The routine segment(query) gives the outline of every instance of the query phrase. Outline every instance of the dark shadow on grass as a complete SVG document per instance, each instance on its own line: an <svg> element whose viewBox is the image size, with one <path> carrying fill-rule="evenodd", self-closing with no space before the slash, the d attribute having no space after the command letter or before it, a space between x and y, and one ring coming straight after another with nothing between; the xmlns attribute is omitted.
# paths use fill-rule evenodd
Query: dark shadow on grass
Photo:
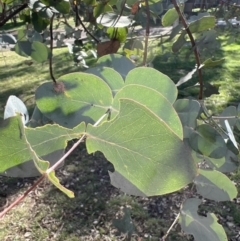
<svg viewBox="0 0 240 241"><path fill-rule="evenodd" d="M224 103L219 103L217 110L221 111L225 107L233 104L237 105L240 100L240 95L239 88L237 83L240 79L239 69L238 64L238 60L240 56L240 51L227 51L220 48L214 52L214 60L225 58L228 61L220 65L215 67L207 68L202 67L203 79L203 83L210 83L216 87L219 87L219 91L221 92L222 102ZM196 62L193 53L190 55L188 55L189 47L185 47L176 55L170 52L169 56L163 53L160 54L155 57L153 64L156 69L167 75L176 83L178 82L180 78L184 76L195 68ZM190 80L179 87L179 90L183 90L198 83L198 76L196 72ZM197 98L198 94L198 90L194 90L188 94ZM213 56L210 52L209 55L201 56L202 60L203 61ZM214 101L218 102L218 96L214 95L210 97L210 101ZM222 46L226 44L226 41L221 41Z"/></svg>
<svg viewBox="0 0 240 241"><path fill-rule="evenodd" d="M38 67L41 66L41 74L46 74L46 76L48 76L49 70L48 62L43 63L42 65L34 62L30 67L26 63L27 59L29 62L29 58L26 58L17 64L13 64L13 65L7 63L9 61L6 61L6 65L0 69L2 69L0 72L0 78L2 82L3 80L8 78L15 77L21 77L27 74L25 73L34 73L38 74L36 70L40 68ZM76 68L68 57L68 56L66 53L64 53L56 55L53 57L53 66L54 72L57 76L58 77L69 72L74 71Z"/></svg>
<svg viewBox="0 0 240 241"><path fill-rule="evenodd" d="M18 20L20 19L18 19L16 24L15 25L12 21L8 21L5 25L4 23L4 26L0 28L0 31L8 31L10 30L15 31L16 28L19 28L25 25L25 23L21 21Z"/></svg>
<svg viewBox="0 0 240 241"><path fill-rule="evenodd" d="M116 231L112 225L112 221L116 218L116 213L120 211L126 206L130 208L132 220L135 226L137 235L132 240L138 240L147 233L152 236L153 240L159 240L164 234L174 219L174 213L167 204L173 197L181 203L183 196L176 193L171 196L167 195L160 197L145 198L128 196L122 193L117 189L111 186L108 171L114 171L112 164L107 161L102 154L96 153L93 155L88 155L83 144L66 160L65 166L56 172L62 184L75 193L75 198L70 199L51 184L46 186L43 183L40 188L33 197L35 204L30 211L29 219L25 221L31 233L31 240L37 240L41 237L42 240L47 240L51 238L55 240L62 241L69 240L73 241L82 240L121 240L116 235ZM0 178L0 186L8 186L3 194L8 196L18 192L19 188L25 185L25 183L32 183L34 179L24 179L10 178L4 182ZM178 236L177 232L173 232L169 237L173 236L173 240L184 241L185 237ZM19 224L16 231L20 237L24 237L25 232Z"/></svg>

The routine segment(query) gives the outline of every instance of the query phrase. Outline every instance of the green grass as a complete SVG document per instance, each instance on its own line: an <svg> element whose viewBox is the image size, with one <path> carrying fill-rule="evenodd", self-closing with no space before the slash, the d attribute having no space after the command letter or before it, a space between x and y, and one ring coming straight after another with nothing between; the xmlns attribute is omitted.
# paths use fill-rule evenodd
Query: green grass
<svg viewBox="0 0 240 241"><path fill-rule="evenodd" d="M24 25L25 27L25 23L21 20L18 18L17 20L17 24L15 25L11 20L7 22L4 26L0 27L0 31L15 31L23 27Z"/></svg>
<svg viewBox="0 0 240 241"><path fill-rule="evenodd" d="M240 48L239 41L231 44L228 43L228 38L227 34L221 34L218 40L222 47L214 52L214 54L209 54L205 56L201 56L201 60L202 62L209 58L213 57L215 61L216 59L226 58L223 64L215 67L209 68L202 68L203 74L203 81L204 83L208 82L216 87L220 87L219 88L220 95L213 95L209 98L206 99L206 102L211 109L215 112L219 112L225 107L232 104L237 105L240 100L240 74L239 70ZM155 68L167 75L176 83L177 83L180 78L184 76L194 68L196 63L193 53L189 54L189 47L184 47L177 55L171 54L167 60L165 54L170 48L170 44L164 44L167 48L164 52L160 51L158 55L154 58L153 64ZM196 72L192 79L185 83L180 88L192 86L198 82L198 76ZM190 94L196 94L196 91Z"/></svg>
<svg viewBox="0 0 240 241"><path fill-rule="evenodd" d="M47 81L51 81L49 73L49 67L48 62L41 64L35 62L32 63L31 58L25 58L18 55L13 51L2 51L0 54L0 117L2 116L3 110L8 97L11 95L15 95L22 99L31 112L35 102L34 97L34 93L38 86ZM82 69L74 65L71 55L68 52L67 48L63 48L59 49L53 49L53 65L54 75L56 79L65 74L76 71L81 71ZM28 65L30 62L32 65Z"/></svg>
<svg viewBox="0 0 240 241"><path fill-rule="evenodd" d="M21 20L18 18L17 17L17 22L16 26L10 19L6 24L3 25L5 26L0 27L0 32L2 31L11 32L16 31L26 26L26 23L25 23ZM64 19L63 18L57 19L55 17L53 24L53 28L54 30L57 26L59 30L60 29L64 29L65 24L63 22L59 22L60 19L60 21L64 21ZM72 17L68 19L66 19L69 25L74 26L74 20Z"/></svg>

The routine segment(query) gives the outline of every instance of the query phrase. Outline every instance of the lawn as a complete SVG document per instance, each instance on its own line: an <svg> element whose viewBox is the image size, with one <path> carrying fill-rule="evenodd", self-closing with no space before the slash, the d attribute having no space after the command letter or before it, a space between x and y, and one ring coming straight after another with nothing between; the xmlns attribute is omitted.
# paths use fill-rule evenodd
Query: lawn
<svg viewBox="0 0 240 241"><path fill-rule="evenodd" d="M223 32L219 30L219 34L218 41L222 47L216 51L215 50L213 55L209 54L202 57L202 61L212 57L215 61L216 60L224 58L225 59L224 63L218 66L209 68L202 68L203 74L203 83L209 83L216 87L219 87L219 95L212 95L211 97L206 99L206 103L210 109L217 113L218 113L225 107L229 105L237 105L240 101L240 74L239 69L240 49L239 40L233 43L228 43L230 38L228 32ZM169 44L165 44L166 48L165 52L160 51L156 57L153 62L155 68L167 75L176 83L177 83L180 78L184 76L194 68L196 63L193 53L189 56L189 47L184 47L177 55L171 54L169 58L166 61L166 53L170 47ZM198 81L198 77L196 72L192 79L182 86L187 87L196 84Z"/></svg>
<svg viewBox="0 0 240 241"><path fill-rule="evenodd" d="M65 167L56 172L63 185L75 192L75 199L70 199L47 182L42 184L21 203L7 214L0 222L0 240L9 241L38 241L54 241L123 240L124 236L119 234L111 221L117 217L122 218L124 207L129 208L135 229L132 239L137 241L150 240L158 241L169 228L179 210L181 203L191 190L187 188L176 193L159 197L143 198L125 195L110 185L108 170L113 170L112 165L99 153L88 155L83 144L66 161ZM33 63L28 59L19 56L12 51L2 51L0 55L0 116L3 116L4 106L9 95L15 95L21 98L31 111L34 106L34 93L37 87L42 83L50 80L47 63L39 64ZM209 108L218 111L228 104L237 104L240 99L239 71L240 48L239 43L227 44L227 38L223 33L219 39L222 47L215 54L215 59L224 57L225 61L223 65L209 69L204 69L204 80L218 87L220 94L212 96L208 99ZM207 201L201 208L201 212L211 211L215 213L226 230L229 238L235 238L239 230L240 220L240 209L238 199L233 202L226 202L215 204ZM153 62L155 68L170 76L174 82L194 68L195 64L194 57L186 58L186 48L177 57L173 55L166 59L161 49L157 47L157 54ZM0 177L0 208L13 200L34 182L34 178L25 179ZM54 73L57 78L64 74L76 71L83 71L80 67L75 66L66 48L54 49L53 65ZM184 236L178 225L168 237L167 241L177 241L192 240L192 236ZM235 181L239 188L240 173L236 172L229 175ZM195 74L190 83L194 83L198 80ZM132 224L128 223L123 229Z"/></svg>
<svg viewBox="0 0 240 241"><path fill-rule="evenodd" d="M15 95L22 99L26 105L30 108L30 112L34 105L34 94L37 87L42 83L47 81L51 81L49 73L49 67L47 62L42 64L34 62L34 63L29 59L18 55L13 51L1 51L0 58L0 114L1 117L2 115L6 101L9 95ZM56 78L67 73L77 71L83 70L73 64L71 55L68 52L67 48L62 48L58 49L53 49L53 64L54 74Z"/></svg>

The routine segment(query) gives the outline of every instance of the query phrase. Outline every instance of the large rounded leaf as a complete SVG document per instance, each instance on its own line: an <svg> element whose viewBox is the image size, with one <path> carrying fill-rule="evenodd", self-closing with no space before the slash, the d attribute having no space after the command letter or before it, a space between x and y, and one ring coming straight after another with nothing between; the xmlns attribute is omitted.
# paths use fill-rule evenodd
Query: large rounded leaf
<svg viewBox="0 0 240 241"><path fill-rule="evenodd" d="M90 124L87 127L86 133L87 137L86 142L87 149L89 153L93 153L97 151L101 151L109 161L113 163L115 170L123 177L130 181L136 188L140 192L148 196L159 195L173 192L185 186L193 180L197 173L196 166L192 158L190 150L178 136L158 117L146 107L132 100L126 99L120 99L120 111L118 116L110 122L104 122L101 126L95 127Z"/></svg>
<svg viewBox="0 0 240 241"><path fill-rule="evenodd" d="M117 40L122 43L123 42L125 42L127 37L128 32L128 28L124 27L126 28L118 28L110 27L107 29L107 33L110 39L114 39Z"/></svg>
<svg viewBox="0 0 240 241"><path fill-rule="evenodd" d="M220 158L226 155L227 151L227 147L224 140L220 134L212 127L210 125L204 124L199 126L198 126L195 131L192 132L189 138L189 142L191 147L197 152L206 156L208 156L214 158Z"/></svg>
<svg viewBox="0 0 240 241"><path fill-rule="evenodd" d="M113 11L112 7L108 4L107 4L104 2L99 2L94 8L93 14L96 19L98 17L102 14L108 12L113 12Z"/></svg>
<svg viewBox="0 0 240 241"><path fill-rule="evenodd" d="M124 82L120 74L113 69L112 68L104 67L94 67L86 70L85 73L90 73L100 77L101 78L108 84L112 91L113 96L114 95L124 86Z"/></svg>
<svg viewBox="0 0 240 241"><path fill-rule="evenodd" d="M4 175L18 177L28 177L40 175L38 171L31 160L32 158L27 146L28 146L22 135L23 130L19 127L23 125L22 123L21 116L17 115L9 118L0 123L0 138L1 142L0 163L0 172L3 172ZM71 140L75 138L79 138L84 131L86 126L82 123L73 129L67 129L58 125L46 125L41 127L35 128L29 128L25 127L24 130L26 137L32 148L36 152L38 156L50 162L50 164L54 164L63 154L64 150L67 145L67 141Z"/></svg>
<svg viewBox="0 0 240 241"><path fill-rule="evenodd" d="M208 30L215 27L216 21L215 17L213 16L205 16L197 20L192 22L189 24L189 28L191 32L191 33L195 33L198 32L198 33L203 31Z"/></svg>
<svg viewBox="0 0 240 241"><path fill-rule="evenodd" d="M31 47L32 43L31 42L27 40L28 41L18 41L18 42L15 46L15 52L20 55L25 57L27 56L31 56Z"/></svg>
<svg viewBox="0 0 240 241"><path fill-rule="evenodd" d="M118 92L114 98L113 105L113 110L112 117L118 113L120 107L120 103L119 100L125 98L132 99L144 105L152 111L160 118L164 121L167 126L174 132L181 139L183 138L183 134L182 125L177 113L171 104L163 95L156 91L151 88L140 85L136 85L132 84L133 85L128 85L123 88Z"/></svg>
<svg viewBox="0 0 240 241"><path fill-rule="evenodd" d="M130 16L121 16L113 12L108 12L101 14L97 19L97 23L100 24L101 24L106 27L127 27L131 25L134 22Z"/></svg>
<svg viewBox="0 0 240 241"><path fill-rule="evenodd" d="M232 182L227 176L220 172L213 170L201 170L200 168L200 175L199 175L195 178L194 182L196 186L198 194L199 194L205 198L220 202L221 201L229 201L236 197L237 195L237 190L235 186Z"/></svg>
<svg viewBox="0 0 240 241"><path fill-rule="evenodd" d="M14 36L11 34L6 34L6 33L2 35L2 41L5 43L12 44L16 44L17 40L16 40L15 36Z"/></svg>
<svg viewBox="0 0 240 241"><path fill-rule="evenodd" d="M59 13L64 14L65 14L69 13L70 9L70 4L68 0L59 0L61 1L57 0L59 1L50 0L50 6L53 6Z"/></svg>
<svg viewBox="0 0 240 241"><path fill-rule="evenodd" d="M41 63L47 60L48 60L50 51L49 51L48 47L44 44L40 42L36 41L33 41L31 48L32 47L31 57L33 57L31 58L40 63Z"/></svg>
<svg viewBox="0 0 240 241"><path fill-rule="evenodd" d="M22 119L24 124L26 124L29 120L29 116L28 111L25 105L22 101L22 100L15 96L12 95L10 96L9 97L5 107L4 114L4 119L6 119L14 116L18 113L21 113L22 115Z"/></svg>
<svg viewBox="0 0 240 241"><path fill-rule="evenodd" d="M237 167L236 163L239 161L237 155L236 155L232 152L229 150L228 150L225 156L221 158L215 159L217 158L212 158L205 156L199 154L193 151L192 155L194 159L197 164L201 162L206 162L207 164L210 168L218 170L219 172L223 172L227 173L235 171Z"/></svg>
<svg viewBox="0 0 240 241"><path fill-rule="evenodd" d="M112 95L111 90L107 84L100 78L91 74L83 73L71 73L61 77L57 85L53 85L51 82L45 83L38 88L36 92L36 102L38 107L43 114L50 119L59 124L66 127L72 128L81 122L84 121L88 123L93 123L99 119L108 109L112 102Z"/></svg>
<svg viewBox="0 0 240 241"><path fill-rule="evenodd" d="M177 95L177 89L175 85L171 79L167 76L156 70L152 68L146 67L138 67L140 68L136 68L129 72L126 78L125 83L126 85L131 84L136 84L145 86L157 91L165 97L170 103L174 103L176 99Z"/></svg>
<svg viewBox="0 0 240 241"><path fill-rule="evenodd" d="M223 228L218 222L218 220L216 216L212 213L208 213L206 217L198 215L198 207L201 203L201 200L196 198L192 198L186 200L183 205L180 215L179 224L180 222L181 227L185 233L193 235L195 240L200 241L227 241L227 237L225 232Z"/></svg>
<svg viewBox="0 0 240 241"><path fill-rule="evenodd" d="M183 126L186 126L195 128L196 126L196 118L198 117L200 110L200 104L198 101L191 99L179 99L174 103L174 107L177 112L179 116Z"/></svg>
<svg viewBox="0 0 240 241"><path fill-rule="evenodd" d="M177 20L179 16L175 8L171 8L173 9L169 9L163 16L162 19L162 23L163 27L171 26L175 21L176 20Z"/></svg>
<svg viewBox="0 0 240 241"><path fill-rule="evenodd" d="M173 44L172 47L172 51L175 53L179 51L183 46L186 42L185 35L186 35L186 31L184 29L184 32L183 30L177 39Z"/></svg>
<svg viewBox="0 0 240 241"><path fill-rule="evenodd" d="M32 23L35 30L40 33L44 30L45 30L49 23L50 23L49 19L44 18L37 13L38 12L33 12L32 15Z"/></svg>
<svg viewBox="0 0 240 241"><path fill-rule="evenodd" d="M220 115L219 121L221 125L224 129L226 129L225 120L228 120L230 126L233 128L237 121L237 108L234 106L228 106L228 107L224 109L222 113ZM225 117L227 118L224 118Z"/></svg>
<svg viewBox="0 0 240 241"><path fill-rule="evenodd" d="M135 65L127 58L121 55L117 54L108 54L110 55L106 55L98 59L97 66L98 67L110 67L114 69L116 71L124 78L126 77L129 71L135 68Z"/></svg>

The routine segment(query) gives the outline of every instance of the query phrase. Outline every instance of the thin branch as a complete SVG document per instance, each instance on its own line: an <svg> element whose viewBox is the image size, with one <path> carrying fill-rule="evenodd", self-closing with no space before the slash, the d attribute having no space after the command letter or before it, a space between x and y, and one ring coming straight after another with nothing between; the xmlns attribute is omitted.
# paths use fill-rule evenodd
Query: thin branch
<svg viewBox="0 0 240 241"><path fill-rule="evenodd" d="M49 65L49 70L51 78L56 85L57 82L53 74L52 62L53 52L53 27L54 13L53 15L50 22L50 30L49 28L50 32L50 50Z"/></svg>
<svg viewBox="0 0 240 241"><path fill-rule="evenodd" d="M239 117L236 116L211 116L212 119L235 119Z"/></svg>
<svg viewBox="0 0 240 241"><path fill-rule="evenodd" d="M64 21L62 20L60 21L59 22L59 23L63 23L64 24L70 28L72 28L72 27L65 19ZM58 24L58 26L59 26L59 25Z"/></svg>
<svg viewBox="0 0 240 241"><path fill-rule="evenodd" d="M86 136L86 134L85 134L69 149L68 153L67 151L64 156L56 162L53 166L49 168L46 172L48 174L52 171L56 169L72 152L85 138ZM106 113L101 117L99 119L93 126L97 126L109 113L110 109L108 109Z"/></svg>
<svg viewBox="0 0 240 241"><path fill-rule="evenodd" d="M174 221L170 227L167 231L165 235L162 237L161 241L165 241L170 232L178 220L180 216L180 212L179 212Z"/></svg>
<svg viewBox="0 0 240 241"><path fill-rule="evenodd" d="M172 2L179 16L186 31L190 39L192 47L193 48L196 61L197 65L198 77L199 80L198 81L200 86L199 95L199 100L203 99L203 80L201 67L200 69L201 63L198 51L196 44L196 43L192 34L189 28L188 24L179 7L176 1L177 0L172 0Z"/></svg>
<svg viewBox="0 0 240 241"><path fill-rule="evenodd" d="M147 15L146 19L146 23L145 38L145 46L143 60L143 66L146 66L147 65L147 61L148 45L149 36L150 28L150 13L148 0L145 0L146 14Z"/></svg>
<svg viewBox="0 0 240 241"><path fill-rule="evenodd" d="M0 213L0 219L3 218L4 215L10 210L14 207L20 202L32 191L43 181L46 176L47 175L42 175L27 191L22 195L19 197L10 205Z"/></svg>
<svg viewBox="0 0 240 241"><path fill-rule="evenodd" d="M116 25L123 14L124 8L127 0L124 0L122 1L121 10L118 16L118 17L113 24L112 27L116 27L114 26Z"/></svg>
<svg viewBox="0 0 240 241"><path fill-rule="evenodd" d="M12 13L7 16L1 21L0 22L0 27L4 26L4 24L16 15L21 11L27 7L28 5L29 4L25 3L24 4L19 7L20 8L15 9Z"/></svg>
<svg viewBox="0 0 240 241"><path fill-rule="evenodd" d="M92 39L94 39L95 42L98 43L100 42L97 38L90 33L90 32L85 26L80 17L78 12L78 8L77 5L73 5L75 6L76 15L77 19L83 28L86 33L89 34Z"/></svg>

